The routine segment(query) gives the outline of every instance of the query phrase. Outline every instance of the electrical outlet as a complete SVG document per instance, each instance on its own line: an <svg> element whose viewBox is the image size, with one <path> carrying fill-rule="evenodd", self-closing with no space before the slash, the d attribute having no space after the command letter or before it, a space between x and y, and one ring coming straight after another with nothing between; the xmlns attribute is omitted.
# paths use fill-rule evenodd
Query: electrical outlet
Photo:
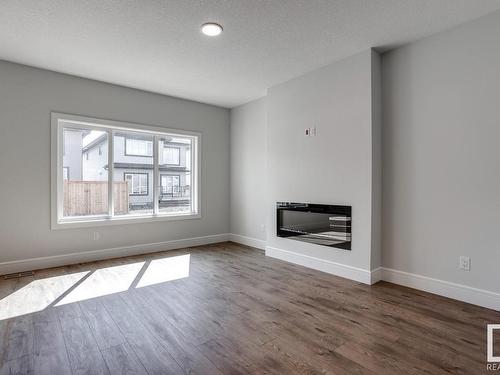
<svg viewBox="0 0 500 375"><path fill-rule="evenodd" d="M266 226L265 224L261 224L260 227L260 231L263 233L267 232L266 231Z"/></svg>
<svg viewBox="0 0 500 375"><path fill-rule="evenodd" d="M460 256L460 260L459 267L461 270L470 271L471 262L470 257L464 256Z"/></svg>
<svg viewBox="0 0 500 375"><path fill-rule="evenodd" d="M96 231L97 232L93 232L93 240L96 241L100 239L100 233Z"/></svg>

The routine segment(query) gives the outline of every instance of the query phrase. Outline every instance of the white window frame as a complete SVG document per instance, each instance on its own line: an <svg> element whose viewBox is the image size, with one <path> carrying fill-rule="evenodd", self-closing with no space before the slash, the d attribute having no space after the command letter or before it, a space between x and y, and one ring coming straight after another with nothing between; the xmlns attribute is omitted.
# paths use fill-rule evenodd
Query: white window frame
<svg viewBox="0 0 500 375"><path fill-rule="evenodd" d="M201 182L200 177L201 153L201 133L176 129L80 116L55 112L51 112L51 229L64 229L88 227L96 227L106 225L115 225L173 220L196 219L201 218L200 203ZM79 128L83 128L108 131L108 193L109 211L108 215L64 218L63 210L63 128L73 124ZM118 131L127 131L140 132L154 136L153 149L154 170L153 177L153 198L154 206L153 213L149 215L113 215L114 210L112 192L114 154L113 150L114 140L114 133ZM192 165L191 170L191 211L184 213L160 213L158 199L160 192L159 156L158 149L159 139L166 136L179 136L188 137L192 139L191 156Z"/></svg>

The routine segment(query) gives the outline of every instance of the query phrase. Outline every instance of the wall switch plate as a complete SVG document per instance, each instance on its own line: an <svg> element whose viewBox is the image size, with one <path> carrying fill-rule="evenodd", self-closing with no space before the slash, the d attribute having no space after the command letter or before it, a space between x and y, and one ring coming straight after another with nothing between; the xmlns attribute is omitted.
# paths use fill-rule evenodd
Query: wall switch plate
<svg viewBox="0 0 500 375"><path fill-rule="evenodd" d="M310 128L306 128L305 131L305 136L316 136L316 127L312 127Z"/></svg>
<svg viewBox="0 0 500 375"><path fill-rule="evenodd" d="M471 261L470 262L470 257L464 256L460 256L460 260L459 267L461 270L470 271Z"/></svg>
<svg viewBox="0 0 500 375"><path fill-rule="evenodd" d="M266 226L265 224L261 224L260 227L260 231L263 233L267 232L266 231Z"/></svg>
<svg viewBox="0 0 500 375"><path fill-rule="evenodd" d="M100 233L96 231L97 232L93 232L93 240L96 241L100 239Z"/></svg>

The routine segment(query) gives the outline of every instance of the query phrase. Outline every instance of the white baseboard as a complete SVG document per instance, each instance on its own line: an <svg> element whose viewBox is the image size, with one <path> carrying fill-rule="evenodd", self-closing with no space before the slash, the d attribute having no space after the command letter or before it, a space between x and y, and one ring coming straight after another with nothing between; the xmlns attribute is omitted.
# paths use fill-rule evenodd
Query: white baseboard
<svg viewBox="0 0 500 375"><path fill-rule="evenodd" d="M424 276L387 268L382 268L382 280L396 284L424 291L446 297L458 300L476 305L500 311L500 293L493 292L464 285Z"/></svg>
<svg viewBox="0 0 500 375"><path fill-rule="evenodd" d="M330 261L292 252L272 247L266 246L265 251L267 256L268 256L317 270L367 284L372 284L372 272L367 270Z"/></svg>
<svg viewBox="0 0 500 375"><path fill-rule="evenodd" d="M370 285L372 285L382 280L383 278L383 268L381 267L379 267L374 270L371 271L371 280Z"/></svg>
<svg viewBox="0 0 500 375"><path fill-rule="evenodd" d="M235 234L230 234L229 236L229 240L234 242L253 247L263 250L265 250L266 245L266 241L253 238L241 235Z"/></svg>
<svg viewBox="0 0 500 375"><path fill-rule="evenodd" d="M414 274L392 269L380 267L372 271L362 269L330 261L267 246L265 250L267 255L275 258L349 279L371 285L383 280L388 282L424 291L446 297L480 306L500 311L500 293L493 292L464 285Z"/></svg>
<svg viewBox="0 0 500 375"><path fill-rule="evenodd" d="M206 236L144 244L111 248L98 250L71 253L45 257L33 258L0 263L0 275L45 268L55 267L118 257L136 255L183 248L222 242L229 240L229 234L218 234Z"/></svg>

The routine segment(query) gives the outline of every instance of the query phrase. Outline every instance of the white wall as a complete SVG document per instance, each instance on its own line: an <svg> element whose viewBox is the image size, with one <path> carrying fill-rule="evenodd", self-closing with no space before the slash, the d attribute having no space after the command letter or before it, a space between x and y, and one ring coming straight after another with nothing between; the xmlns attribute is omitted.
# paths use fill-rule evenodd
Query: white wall
<svg viewBox="0 0 500 375"><path fill-rule="evenodd" d="M226 109L88 80L0 61L0 169L2 173L0 195L0 263L21 259L59 255L77 252L229 233L229 113ZM94 228L52 231L50 226L50 116L51 111L197 131L202 133L201 198L201 219L100 227L101 238L97 241L92 241Z"/></svg>
<svg viewBox="0 0 500 375"><path fill-rule="evenodd" d="M269 89L267 98L268 116L268 197L267 205L268 225L267 246L301 255L361 269L365 272L380 266L379 246L373 243L378 239L373 237L372 220L380 220L379 212L371 214L379 206L373 202L372 187L374 176L372 146L380 137L372 137L374 116L372 109L372 75L377 74L378 60L375 52L367 51ZM346 205L352 206L352 252L276 237L276 223L275 205L277 201L305 202ZM317 127L317 137L304 137L304 129L313 126ZM377 248L376 259L372 262L372 246Z"/></svg>
<svg viewBox="0 0 500 375"><path fill-rule="evenodd" d="M403 47L383 55L383 203L383 265L386 267L496 292L500 292L500 244L499 240L500 206L500 13L497 12L473 22ZM458 269L460 255L470 256L472 261L470 273Z"/></svg>
<svg viewBox="0 0 500 375"><path fill-rule="evenodd" d="M266 226L267 202L267 115L266 98L262 98L231 110L231 136L230 140L231 150L231 227L231 234L241 236L262 242L250 243L254 246L262 246L266 238ZM241 241L246 240L241 238L235 239Z"/></svg>

